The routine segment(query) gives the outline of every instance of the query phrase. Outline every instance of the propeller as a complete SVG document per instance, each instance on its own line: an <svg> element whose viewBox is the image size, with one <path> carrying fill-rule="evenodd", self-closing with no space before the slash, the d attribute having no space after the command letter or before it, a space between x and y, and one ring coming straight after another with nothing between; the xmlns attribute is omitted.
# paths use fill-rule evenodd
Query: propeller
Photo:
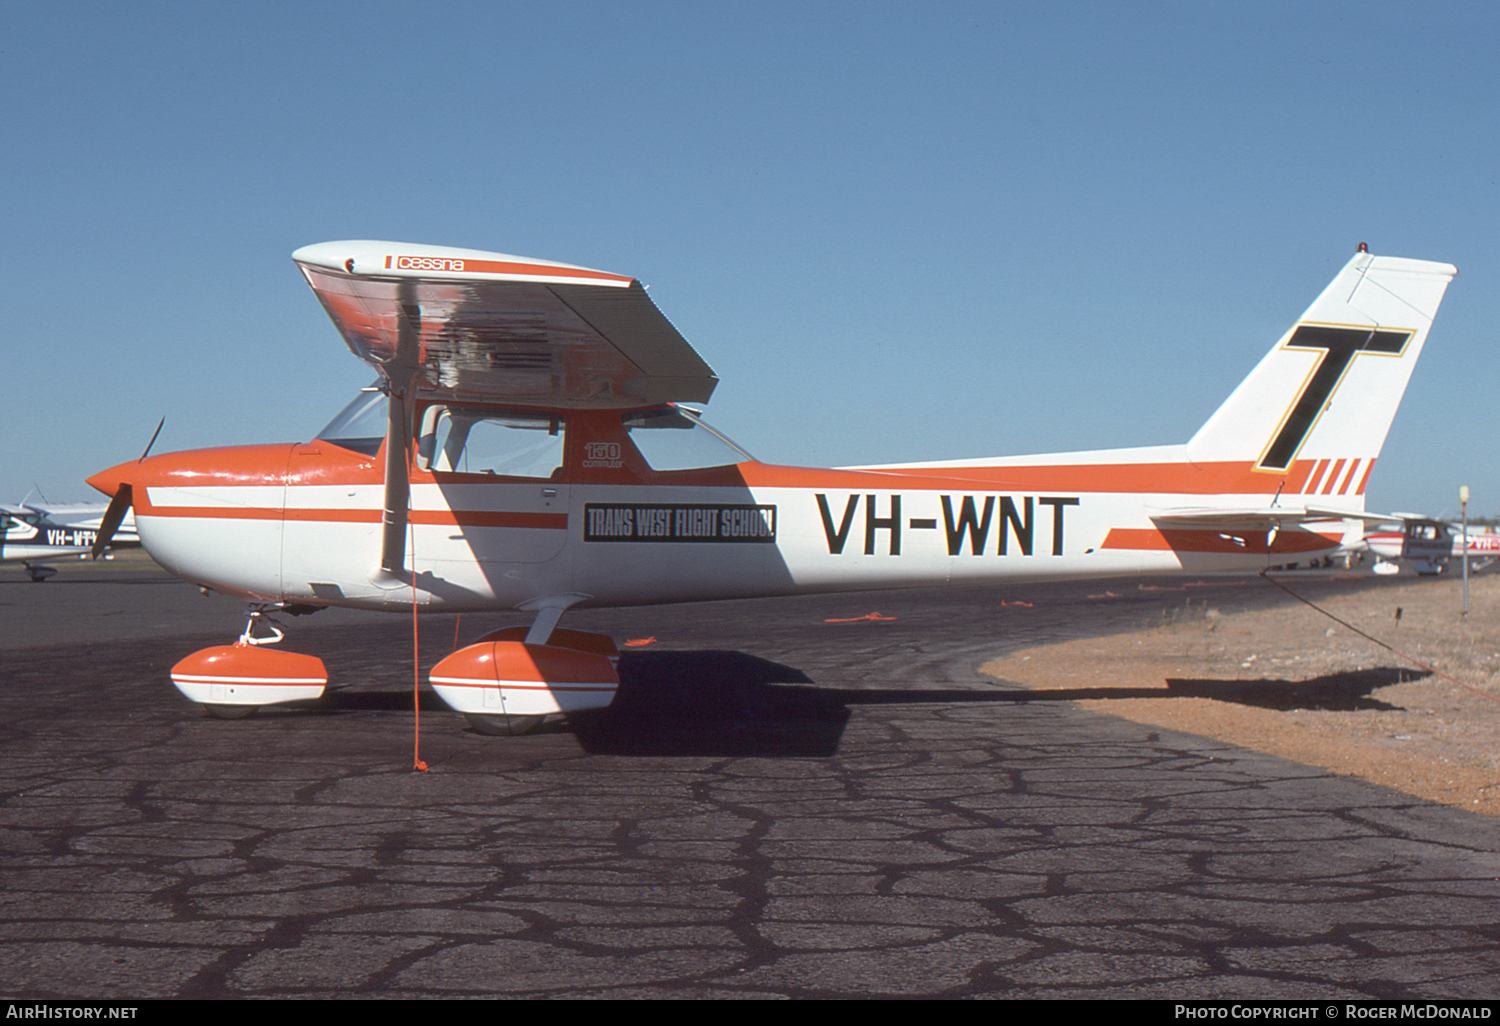
<svg viewBox="0 0 1500 1026"><path fill-rule="evenodd" d="M131 484L124 482L118 486L101 521L100 527L90 551L91 558L97 560L108 547L125 516L133 504L133 493ZM164 425L165 418L163 415L137 463L143 462L154 445Z"/></svg>
<svg viewBox="0 0 1500 1026"><path fill-rule="evenodd" d="M133 504L132 486L127 483L121 483L106 510L90 552L91 558L97 560L108 547L125 516Z"/></svg>

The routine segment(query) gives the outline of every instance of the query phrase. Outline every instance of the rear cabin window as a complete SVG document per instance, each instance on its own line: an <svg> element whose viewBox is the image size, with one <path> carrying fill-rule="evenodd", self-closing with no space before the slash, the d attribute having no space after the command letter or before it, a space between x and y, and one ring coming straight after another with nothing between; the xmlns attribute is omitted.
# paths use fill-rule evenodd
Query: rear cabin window
<svg viewBox="0 0 1500 1026"><path fill-rule="evenodd" d="M680 407L664 407L656 409L624 414L623 424L632 441L649 466L656 471L686 470L724 466L752 460L750 456L723 436L705 424L692 412Z"/></svg>

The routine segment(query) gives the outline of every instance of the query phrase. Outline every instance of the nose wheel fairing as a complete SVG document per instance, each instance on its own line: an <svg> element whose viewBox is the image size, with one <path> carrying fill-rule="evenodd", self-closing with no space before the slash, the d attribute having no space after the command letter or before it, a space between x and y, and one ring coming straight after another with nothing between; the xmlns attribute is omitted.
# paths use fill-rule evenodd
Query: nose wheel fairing
<svg viewBox="0 0 1500 1026"><path fill-rule="evenodd" d="M240 642L233 645L217 646L197 651L179 662L170 670L173 683L189 700L211 708L220 706L253 707L320 698L326 686L328 673L318 657L285 651L267 649Z"/></svg>
<svg viewBox="0 0 1500 1026"><path fill-rule="evenodd" d="M246 627L235 644L204 648L179 661L171 670L172 683L191 701L201 704L216 718L233 719L251 714L259 706L317 699L323 695L329 675L318 657L265 647L280 642L285 632L267 615L269 607L258 605L249 609ZM269 631L269 635L257 636L257 631Z"/></svg>

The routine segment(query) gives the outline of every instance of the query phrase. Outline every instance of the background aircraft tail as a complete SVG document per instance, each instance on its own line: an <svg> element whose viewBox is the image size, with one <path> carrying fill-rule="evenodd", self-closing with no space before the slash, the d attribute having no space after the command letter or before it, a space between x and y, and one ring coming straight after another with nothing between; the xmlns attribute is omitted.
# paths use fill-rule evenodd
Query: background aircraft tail
<svg viewBox="0 0 1500 1026"><path fill-rule="evenodd" d="M1362 249L1188 443L1187 453L1193 464L1250 462L1255 471L1284 477L1283 495L1319 496L1333 506L1361 506L1365 482L1381 448L1447 286L1457 269L1448 264L1370 255Z"/></svg>

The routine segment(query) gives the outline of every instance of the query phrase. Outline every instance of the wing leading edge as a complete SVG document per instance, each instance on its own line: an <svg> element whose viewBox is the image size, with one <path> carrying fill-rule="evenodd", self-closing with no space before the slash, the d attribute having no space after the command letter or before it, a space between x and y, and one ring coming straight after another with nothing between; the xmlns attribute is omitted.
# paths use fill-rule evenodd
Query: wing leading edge
<svg viewBox="0 0 1500 1026"><path fill-rule="evenodd" d="M418 374L420 391L458 400L573 407L622 407L664 402L707 402L718 381L712 370L657 308L639 282L628 277L554 262L472 250L377 241L320 243L297 250L292 257L352 351L393 383Z"/></svg>

